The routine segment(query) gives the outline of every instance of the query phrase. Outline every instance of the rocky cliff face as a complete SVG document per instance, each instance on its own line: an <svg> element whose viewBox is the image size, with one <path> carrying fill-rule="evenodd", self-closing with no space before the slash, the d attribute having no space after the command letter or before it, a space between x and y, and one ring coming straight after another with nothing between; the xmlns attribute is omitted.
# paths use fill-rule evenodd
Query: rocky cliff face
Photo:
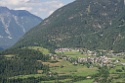
<svg viewBox="0 0 125 83"><path fill-rule="evenodd" d="M0 7L0 47L3 48L7 48L11 46L16 42L17 42L20 37L32 28L38 24L42 21L42 19L32 14L27 11L23 10L11 10L5 7Z"/></svg>

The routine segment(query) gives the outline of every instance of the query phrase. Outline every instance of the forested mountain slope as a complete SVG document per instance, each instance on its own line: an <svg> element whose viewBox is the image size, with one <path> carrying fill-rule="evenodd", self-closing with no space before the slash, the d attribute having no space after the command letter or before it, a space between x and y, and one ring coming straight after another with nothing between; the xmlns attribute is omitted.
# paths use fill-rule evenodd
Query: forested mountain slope
<svg viewBox="0 0 125 83"><path fill-rule="evenodd" d="M124 1L125 0L77 0L61 8L54 12L51 16L46 19L39 25L28 32L14 47L22 47L36 45L42 46L50 49L51 48L70 47L78 47L87 48L92 50L99 49L112 50L112 49L116 51L124 51L125 47L124 48L123 44L125 40L124 35L125 37L124 30L124 26L125 22L124 21L125 14L124 10L125 12L124 6L125 8Z"/></svg>

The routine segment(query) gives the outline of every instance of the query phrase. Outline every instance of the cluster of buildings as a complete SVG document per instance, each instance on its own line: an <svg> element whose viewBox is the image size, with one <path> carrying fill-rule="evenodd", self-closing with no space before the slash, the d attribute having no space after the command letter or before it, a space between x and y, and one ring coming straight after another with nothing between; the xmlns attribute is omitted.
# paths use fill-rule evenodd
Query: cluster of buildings
<svg viewBox="0 0 125 83"><path fill-rule="evenodd" d="M69 52L78 51L79 53L79 49L75 48L76 49L70 48L59 48L55 50L56 53L61 52L61 53L65 52Z"/></svg>
<svg viewBox="0 0 125 83"><path fill-rule="evenodd" d="M56 49L55 52L57 53L61 52L59 53L70 52L80 52L84 55L86 55L86 57L82 58L84 57L80 58L82 57L76 58L75 59L70 57L69 57L65 55L63 56L59 56L55 55L51 56L51 59L56 60L60 58L64 60L68 61L74 64L81 64L88 63L102 65L108 65L106 66L111 65L113 65L113 61L111 60L112 59L107 57L122 56L125 54L125 53L115 53L112 51L108 51L104 50L96 52L97 51L92 51L85 49L81 48L83 49L79 48L58 48L60 49ZM117 60L115 61L114 62L114 63L118 63L120 61Z"/></svg>
<svg viewBox="0 0 125 83"><path fill-rule="evenodd" d="M106 57L107 56L94 57L80 58L80 57L76 59L70 58L72 57L62 56L52 55L51 58L51 60L56 60L60 59L68 61L74 64L81 64L88 63L95 64L99 64L106 65L111 63L111 62L110 58Z"/></svg>
<svg viewBox="0 0 125 83"><path fill-rule="evenodd" d="M95 64L93 63L96 63L107 64L111 63L111 61L108 57L104 56L99 56L101 57L94 57L96 58L91 57L83 58L78 58L77 61L79 63L85 63L86 62Z"/></svg>

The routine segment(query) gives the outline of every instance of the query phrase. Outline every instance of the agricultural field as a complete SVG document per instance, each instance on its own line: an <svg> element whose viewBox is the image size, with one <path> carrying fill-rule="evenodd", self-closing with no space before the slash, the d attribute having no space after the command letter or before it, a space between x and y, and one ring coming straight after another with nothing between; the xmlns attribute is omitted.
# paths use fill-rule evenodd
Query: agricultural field
<svg viewBox="0 0 125 83"><path fill-rule="evenodd" d="M54 61L46 62L42 62L43 64L48 65L49 65L50 69L50 73L53 74L55 74L59 76L66 76L64 75L73 77L77 76L86 77L84 78L90 77L87 81L87 79L85 80L80 81L77 83L83 83L84 82L88 83L92 83L93 80L91 80L91 75L92 76L98 73L98 71L96 67L90 68L87 67L80 64L79 65L75 65L67 61L62 60L58 59L60 60L56 60L54 63ZM65 83L65 82L73 80L74 79L69 78L71 79L58 80L60 82ZM54 82L57 80L52 80L50 81L45 81L40 83L57 83L59 82ZM76 83L78 82L74 82L72 83Z"/></svg>
<svg viewBox="0 0 125 83"><path fill-rule="evenodd" d="M12 58L16 55L10 54L8 55L4 55L5 57L9 59L10 58Z"/></svg>
<svg viewBox="0 0 125 83"><path fill-rule="evenodd" d="M88 56L86 54L81 54L83 53L76 51L72 51L74 52L62 52L64 53L58 52L57 55L66 55L67 57L76 58L87 58ZM89 58L90 57L92 56L89 56Z"/></svg>
<svg viewBox="0 0 125 83"><path fill-rule="evenodd" d="M11 77L9 78L12 79L24 79L32 77L37 78L42 76L46 76L43 74L31 74L29 75L22 75Z"/></svg>
<svg viewBox="0 0 125 83"><path fill-rule="evenodd" d="M93 83L94 80L93 79L91 80L86 80L75 82L73 83Z"/></svg>
<svg viewBox="0 0 125 83"><path fill-rule="evenodd" d="M49 50L45 48L38 46L31 46L33 47L28 47L28 49L30 49L34 50L39 51L46 55L46 54L50 54Z"/></svg>
<svg viewBox="0 0 125 83"><path fill-rule="evenodd" d="M79 58L86 58L90 57L93 58L93 57L98 59L97 57L93 56L88 56L88 55L78 51L72 51L60 53L59 52L55 54L51 54L47 49L40 47L34 46L36 47L28 47L28 49L33 49L31 50L39 51L45 55L49 55L50 56L50 60L45 61L39 60L37 61L39 62L43 64L43 65L47 65L49 68L49 72L48 70L45 74L43 71L44 70L37 70L37 74L22 75L11 77L9 78L12 79L29 79L33 78L33 79L38 81L38 83L93 83L94 81L98 81L100 83L104 80L106 80L106 82L104 83L124 83L125 79L125 66L120 63L125 63L125 58L124 60L123 56L117 56L109 57L110 60L114 62L113 63L111 62L108 67L108 64L106 68L104 65L104 68L100 66L100 67L95 64L91 64L91 65L89 68L86 64L80 63L74 64L74 62L63 58L67 58L65 57L72 59L76 62L78 62L74 60L77 60ZM11 58L15 56L16 55L5 55L6 58ZM101 64L103 63L98 62ZM101 80L97 80L100 79L101 77ZM56 58L51 58L54 57ZM113 66L110 66L111 65Z"/></svg>
<svg viewBox="0 0 125 83"><path fill-rule="evenodd" d="M70 79L65 79L63 80L56 80L46 81L42 81L39 83L57 83L62 82L60 83L70 82L72 80Z"/></svg>
<svg viewBox="0 0 125 83"><path fill-rule="evenodd" d="M78 64L80 65L74 65L71 63L67 61L61 60L57 60L59 61L54 63L48 62L43 62L43 64L51 66L50 67L50 71L54 73L58 73L60 75L64 75L62 74L67 75L73 75L76 76L74 75L82 76L86 76L93 75L97 73L97 68L96 67L92 68L88 68L85 66Z"/></svg>

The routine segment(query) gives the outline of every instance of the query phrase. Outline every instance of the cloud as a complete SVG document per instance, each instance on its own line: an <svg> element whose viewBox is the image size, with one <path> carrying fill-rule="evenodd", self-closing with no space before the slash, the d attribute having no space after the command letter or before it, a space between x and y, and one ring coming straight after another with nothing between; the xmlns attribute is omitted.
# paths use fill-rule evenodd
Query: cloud
<svg viewBox="0 0 125 83"><path fill-rule="evenodd" d="M15 8L15 10L26 10L30 11L33 10L32 7L18 7L20 8Z"/></svg>
<svg viewBox="0 0 125 83"><path fill-rule="evenodd" d="M26 10L42 18L46 18L47 17L51 14L57 9L65 5L64 4L64 3L59 0L0 0L0 6L5 6L11 9L18 10Z"/></svg>

